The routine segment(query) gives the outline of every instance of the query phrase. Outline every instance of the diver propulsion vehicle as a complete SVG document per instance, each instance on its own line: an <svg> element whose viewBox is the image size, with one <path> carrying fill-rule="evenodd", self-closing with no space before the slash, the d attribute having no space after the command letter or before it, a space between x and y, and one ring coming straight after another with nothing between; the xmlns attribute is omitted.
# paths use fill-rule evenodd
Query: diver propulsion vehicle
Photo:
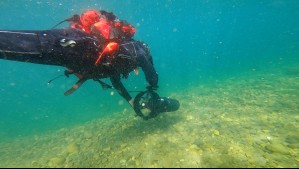
<svg viewBox="0 0 299 169"><path fill-rule="evenodd" d="M180 104L178 100L166 97L161 97L155 92L151 90L147 90L149 91L144 91L137 94L134 100L134 109L137 115L141 117L146 120L156 117L159 114L165 112L170 112L178 110L180 106Z"/></svg>

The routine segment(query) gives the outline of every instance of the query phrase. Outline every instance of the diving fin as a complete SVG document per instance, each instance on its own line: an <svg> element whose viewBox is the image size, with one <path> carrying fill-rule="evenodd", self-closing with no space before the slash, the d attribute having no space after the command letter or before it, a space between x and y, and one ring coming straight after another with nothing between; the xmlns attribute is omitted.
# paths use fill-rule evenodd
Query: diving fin
<svg viewBox="0 0 299 169"><path fill-rule="evenodd" d="M65 96L67 96L71 94L79 88L87 79L88 78L81 78L83 79L79 79L72 87L73 88L71 88L64 93Z"/></svg>

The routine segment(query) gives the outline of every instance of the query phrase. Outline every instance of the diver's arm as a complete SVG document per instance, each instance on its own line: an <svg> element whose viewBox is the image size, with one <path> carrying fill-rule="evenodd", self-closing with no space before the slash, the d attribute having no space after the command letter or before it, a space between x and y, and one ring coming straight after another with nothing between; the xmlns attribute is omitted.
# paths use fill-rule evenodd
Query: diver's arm
<svg viewBox="0 0 299 169"><path fill-rule="evenodd" d="M136 60L137 58L137 65L142 68L143 72L144 72L147 83L148 83L147 86L148 89L157 89L158 87L158 75L154 67L153 62L152 56L151 56L149 48L146 44L140 41L137 41L135 47L136 53L137 55Z"/></svg>
<svg viewBox="0 0 299 169"><path fill-rule="evenodd" d="M158 75L153 65L152 57L149 55L142 55L138 57L139 66L141 67L145 75L146 80L148 83L147 89L148 88L153 89L157 89L158 87Z"/></svg>
<svg viewBox="0 0 299 169"><path fill-rule="evenodd" d="M120 75L115 75L113 76L112 77L111 75L110 80L113 86L123 98L127 99L125 100L127 101L132 105L130 102L132 99L132 98L122 83L120 77Z"/></svg>

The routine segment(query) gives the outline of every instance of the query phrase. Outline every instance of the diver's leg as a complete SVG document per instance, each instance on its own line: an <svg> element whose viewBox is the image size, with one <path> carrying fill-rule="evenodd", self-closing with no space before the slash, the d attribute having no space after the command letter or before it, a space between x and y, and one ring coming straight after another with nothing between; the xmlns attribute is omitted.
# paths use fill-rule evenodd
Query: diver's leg
<svg viewBox="0 0 299 169"><path fill-rule="evenodd" d="M41 56L41 49L39 39L37 33L33 32L12 31L0 31L0 58L3 59L13 60L18 61L25 62L34 58L40 58Z"/></svg>
<svg viewBox="0 0 299 169"><path fill-rule="evenodd" d="M77 90L86 80L89 80L85 78L81 78L83 79L79 79L72 87L73 88L71 88L64 93L65 96L67 96L71 94Z"/></svg>
<svg viewBox="0 0 299 169"><path fill-rule="evenodd" d="M81 31L74 29L59 29L40 31L0 31L0 59L5 59L24 62L34 63L41 64L62 66L69 67L73 67L78 65L78 63L85 63L94 62L94 60L90 61L86 59L92 58L94 57L85 57L86 55L95 57L99 54L95 47L98 43L96 39L90 37L85 33Z"/></svg>

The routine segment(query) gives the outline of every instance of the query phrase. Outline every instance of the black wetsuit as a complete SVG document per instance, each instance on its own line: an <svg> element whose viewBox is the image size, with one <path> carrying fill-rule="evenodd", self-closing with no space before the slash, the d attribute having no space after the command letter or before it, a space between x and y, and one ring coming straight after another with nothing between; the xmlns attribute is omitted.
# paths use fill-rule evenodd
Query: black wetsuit
<svg viewBox="0 0 299 169"><path fill-rule="evenodd" d="M83 75L85 80L92 79L110 78L113 86L119 93L122 96L128 101L132 98L121 82L121 76L127 77L129 73L138 67L141 67L145 75L147 81L150 86L157 87L158 79L158 75L154 69L151 55L146 45L142 42L131 39L122 42L118 51L112 59L105 58L99 65L95 65L96 60L102 50L100 43L96 38L79 30L71 28L65 29L57 29L41 31L0 31L0 59L5 59L39 64L63 66L74 71L74 73L78 73Z"/></svg>

